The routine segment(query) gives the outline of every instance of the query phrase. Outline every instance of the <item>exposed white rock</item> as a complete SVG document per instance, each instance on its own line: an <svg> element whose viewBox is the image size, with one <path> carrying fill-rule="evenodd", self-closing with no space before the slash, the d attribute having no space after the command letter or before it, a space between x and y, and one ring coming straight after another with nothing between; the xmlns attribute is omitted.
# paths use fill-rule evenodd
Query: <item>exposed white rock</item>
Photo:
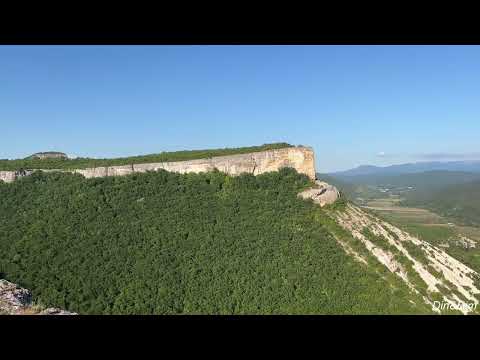
<svg viewBox="0 0 480 360"><path fill-rule="evenodd" d="M110 176L121 176L139 172L154 171L162 169L172 172L183 173L198 173L212 171L216 169L230 175L234 176L246 173L257 175L268 172L277 171L282 168L287 167L296 169L299 173L307 175L310 179L315 180L315 162L313 149L308 147L298 146L251 153L232 155L185 161L156 163L134 164L130 164L119 166L101 167L82 169L78 169L70 171L64 170L41 170L47 172L58 171L78 173L88 178ZM23 175L10 171L0 171L0 180L7 182L12 182L19 177Z"/></svg>
<svg viewBox="0 0 480 360"><path fill-rule="evenodd" d="M78 314L55 308L48 308L38 313L38 315L78 315Z"/></svg>
<svg viewBox="0 0 480 360"><path fill-rule="evenodd" d="M32 305L32 296L30 291L3 279L0 279L0 314L13 315L28 315L26 314L35 315L77 315L76 313L72 313L64 310L53 308L41 309Z"/></svg>
<svg viewBox="0 0 480 360"><path fill-rule="evenodd" d="M374 244L362 233L363 229L368 229L377 236L381 236L394 248L413 264L412 268L425 283L430 294L440 294L440 285L449 291L441 294L445 302L462 305L461 311L465 314L471 311L467 307L472 305L476 307L479 303L480 290L476 286L475 279L479 279L479 274L454 258L441 249L434 246L368 213L353 205L349 204L345 211L331 212L337 223L347 230L364 245L367 250L374 256L387 268L398 276L413 290L418 293L416 285L411 282L409 278L412 274L407 274L403 268L388 249L384 249ZM414 245L422 257L411 253L407 247L408 243ZM425 302L431 305L433 300L424 298ZM463 299L458 298L457 293L461 294Z"/></svg>
<svg viewBox="0 0 480 360"><path fill-rule="evenodd" d="M311 199L322 207L326 205L334 203L340 196L340 194L337 188L325 182L317 180L315 183L315 187L305 190L297 195L305 199Z"/></svg>
<svg viewBox="0 0 480 360"><path fill-rule="evenodd" d="M15 171L0 171L0 181L2 181L8 183L13 182L15 179L16 181L16 176Z"/></svg>
<svg viewBox="0 0 480 360"><path fill-rule="evenodd" d="M11 314L16 313L24 309L27 305L31 303L31 293L27 290L5 280L1 279L0 282L0 313L4 313Z"/></svg>

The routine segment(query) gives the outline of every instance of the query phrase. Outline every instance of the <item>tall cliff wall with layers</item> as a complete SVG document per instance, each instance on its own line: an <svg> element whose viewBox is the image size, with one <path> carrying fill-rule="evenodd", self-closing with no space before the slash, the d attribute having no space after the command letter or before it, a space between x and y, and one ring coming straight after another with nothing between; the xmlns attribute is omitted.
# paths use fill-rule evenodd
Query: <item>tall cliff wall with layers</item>
<svg viewBox="0 0 480 360"><path fill-rule="evenodd" d="M310 179L315 180L315 162L313 149L309 147L291 147L286 148L243 154L215 157L206 159L172 162L137 164L131 164L120 166L101 167L84 169L77 169L68 172L81 174L87 178L110 176L121 176L139 172L154 171L162 169L172 172L185 173L196 173L212 171L215 169L233 176L239 175L243 173L248 173L256 175L272 171L277 171L284 167L290 167L295 169L300 173L307 175ZM7 182L11 182L24 175L18 172L4 171L0 171L0 180ZM64 170L41 170L47 172Z"/></svg>

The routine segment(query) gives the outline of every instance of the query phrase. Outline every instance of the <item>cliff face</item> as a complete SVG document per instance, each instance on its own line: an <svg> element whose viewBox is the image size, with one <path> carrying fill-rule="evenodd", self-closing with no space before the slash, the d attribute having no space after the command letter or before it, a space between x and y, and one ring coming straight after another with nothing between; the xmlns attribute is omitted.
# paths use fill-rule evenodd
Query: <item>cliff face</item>
<svg viewBox="0 0 480 360"><path fill-rule="evenodd" d="M310 179L315 180L315 162L313 149L306 147L293 147L252 153L227 156L215 157L208 159L202 159L186 161L142 164L133 164L121 166L102 167L74 170L71 172L80 174L88 178L108 176L119 176L139 172L154 171L162 169L172 172L185 173L196 173L212 171L216 169L233 176L243 173L249 173L256 175L272 171L277 171L281 168L286 167L296 168L297 172L307 175ZM0 180L7 182L11 182L21 175L14 172L4 171L0 173ZM53 170L42 170L47 172Z"/></svg>
<svg viewBox="0 0 480 360"><path fill-rule="evenodd" d="M325 182L316 180L314 188L308 189L300 193L299 196L304 199L312 199L314 203L318 204L322 207L326 205L334 203L340 196L340 194L337 188Z"/></svg>
<svg viewBox="0 0 480 360"><path fill-rule="evenodd" d="M0 171L0 180L7 183L12 182L16 179L16 176L15 172L11 171Z"/></svg>

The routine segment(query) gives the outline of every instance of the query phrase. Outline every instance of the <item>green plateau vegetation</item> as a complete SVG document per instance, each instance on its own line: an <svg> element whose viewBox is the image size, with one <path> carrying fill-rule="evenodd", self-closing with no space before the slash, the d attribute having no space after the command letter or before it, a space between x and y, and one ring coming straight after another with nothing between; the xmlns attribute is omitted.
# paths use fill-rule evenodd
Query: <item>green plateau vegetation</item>
<svg viewBox="0 0 480 360"><path fill-rule="evenodd" d="M356 240L329 217L329 212L342 210L342 204L323 209L311 201L300 200L297 193L312 185L309 178L285 167L278 172L231 177L217 171L199 174L179 174L162 171L124 176L87 179L75 174L36 172L11 184L0 183L0 276L31 290L37 303L58 307L83 314L397 314L430 313L431 309L416 295L411 293L401 281L367 252L372 266L359 263L346 253L336 240L348 241L354 248ZM357 243L359 253L363 247Z"/></svg>
<svg viewBox="0 0 480 360"><path fill-rule="evenodd" d="M275 143L271 144L266 144L259 146L204 150L179 151L175 152L161 152L163 153L120 158L106 159L80 158L70 159L55 158L39 159L29 157L25 159L8 160L4 159L0 159L0 171L15 171L21 169L59 169L63 170L74 169L81 169L98 167L128 165L133 164L182 161L210 158L214 157L250 153L285 148L294 146L287 143Z"/></svg>

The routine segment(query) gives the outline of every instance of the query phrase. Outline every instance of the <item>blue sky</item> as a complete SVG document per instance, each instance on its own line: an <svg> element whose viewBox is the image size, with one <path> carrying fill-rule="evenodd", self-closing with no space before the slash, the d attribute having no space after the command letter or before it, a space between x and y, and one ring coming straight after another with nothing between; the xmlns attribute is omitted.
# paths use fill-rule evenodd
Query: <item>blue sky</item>
<svg viewBox="0 0 480 360"><path fill-rule="evenodd" d="M323 172L341 170L364 164L382 165L429 160L480 159L480 47L476 46L0 46L0 158L20 158L39 151L55 150L78 156L115 157L177 150L245 146L282 141L313 146L317 156L317 170Z"/></svg>

